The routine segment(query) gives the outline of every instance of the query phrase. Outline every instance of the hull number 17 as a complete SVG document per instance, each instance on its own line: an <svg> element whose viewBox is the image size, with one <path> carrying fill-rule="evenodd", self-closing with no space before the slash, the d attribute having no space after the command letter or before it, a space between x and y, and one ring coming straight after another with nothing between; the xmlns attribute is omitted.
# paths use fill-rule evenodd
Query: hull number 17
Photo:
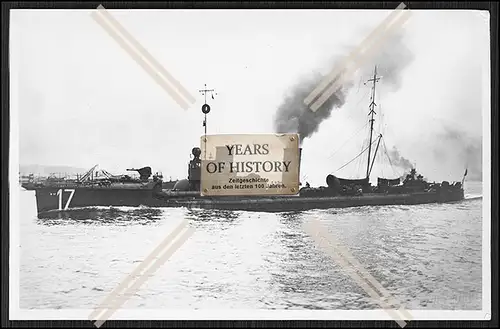
<svg viewBox="0 0 500 329"><path fill-rule="evenodd" d="M70 195L65 205L64 210L66 210L69 208L70 204L75 192L75 189L64 189L64 192L70 192ZM63 189L59 189L57 193L57 195L59 199L59 210L63 210L62 206L63 200Z"/></svg>

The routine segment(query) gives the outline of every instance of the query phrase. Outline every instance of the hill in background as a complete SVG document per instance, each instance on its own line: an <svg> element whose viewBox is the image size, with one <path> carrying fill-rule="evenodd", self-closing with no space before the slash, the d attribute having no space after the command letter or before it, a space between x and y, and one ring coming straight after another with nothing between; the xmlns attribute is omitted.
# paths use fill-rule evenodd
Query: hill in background
<svg viewBox="0 0 500 329"><path fill-rule="evenodd" d="M27 175L31 174L43 176L49 176L50 174L54 174L57 176L58 174L65 175L71 175L82 174L88 171L91 168L81 168L68 166L64 166L60 165L61 166L50 165L52 166L44 165L20 165L19 172L20 170L21 175Z"/></svg>

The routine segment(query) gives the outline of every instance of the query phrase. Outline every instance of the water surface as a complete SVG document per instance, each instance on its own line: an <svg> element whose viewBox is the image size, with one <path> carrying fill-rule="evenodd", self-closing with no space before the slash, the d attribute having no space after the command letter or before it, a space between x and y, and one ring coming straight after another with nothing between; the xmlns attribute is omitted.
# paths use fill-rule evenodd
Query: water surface
<svg viewBox="0 0 500 329"><path fill-rule="evenodd" d="M205 309L209 308L258 309L303 309L356 310L381 308L348 275L345 270L316 245L303 229L303 222L317 217L328 229L330 235L342 243L377 280L409 309L481 310L482 296L482 249L482 199L468 200L460 203L407 206L366 207L276 214L178 209L120 208L86 209L64 215L56 214L40 219L36 218L33 193L21 190L20 247L20 307L26 309L88 309L96 307L185 217L195 230L194 234L142 287L123 307L127 308L165 309ZM481 195L481 184L468 183L467 194Z"/></svg>

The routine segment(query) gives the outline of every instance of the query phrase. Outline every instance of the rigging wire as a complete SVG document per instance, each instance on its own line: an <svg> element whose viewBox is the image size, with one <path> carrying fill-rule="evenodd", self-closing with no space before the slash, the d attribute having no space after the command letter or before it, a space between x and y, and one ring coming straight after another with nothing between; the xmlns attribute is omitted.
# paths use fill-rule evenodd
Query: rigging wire
<svg viewBox="0 0 500 329"><path fill-rule="evenodd" d="M359 178L360 168L361 170L361 164L364 163L364 158L362 157L360 157L357 163L357 166L356 177ZM361 144L360 150L361 148L361 153L365 152L363 150L364 145L369 143L368 140L368 136L365 136L365 138ZM367 125L369 123L368 121ZM368 131L370 130L368 129L367 129Z"/></svg>
<svg viewBox="0 0 500 329"><path fill-rule="evenodd" d="M392 170L393 170L394 175L399 177L402 176L398 173L396 173L396 172L393 165L389 155L388 152L387 147L385 141L385 139L383 139L383 145L385 153L386 154Z"/></svg>
<svg viewBox="0 0 500 329"><path fill-rule="evenodd" d="M360 153L354 158L347 163L343 165L343 166L333 172L336 172L348 165L359 157L369 148L376 142L377 142L378 137L377 139L376 139Z"/></svg>
<svg viewBox="0 0 500 329"><path fill-rule="evenodd" d="M380 172L382 177L385 177L385 173L384 168L385 164L384 159L383 157L378 157L378 163L380 167ZM382 152L382 150L379 151Z"/></svg>
<svg viewBox="0 0 500 329"><path fill-rule="evenodd" d="M381 172L382 176L384 176L383 171L384 173L383 167L384 165L382 157L378 156L379 152L383 152L381 150L377 150L377 153L373 153L373 157L377 157L376 158L373 164L374 169L376 166L378 169L379 175ZM378 129L374 129L374 135L375 135L379 136L382 140L383 132L383 127L381 127L382 123L382 119L378 120ZM381 113L380 108L378 114L380 115ZM373 172L373 169L370 170Z"/></svg>
<svg viewBox="0 0 500 329"><path fill-rule="evenodd" d="M381 93L379 92L376 96L376 102L378 110L378 118L379 116L378 122L379 130L382 135L385 135L385 115L381 101Z"/></svg>
<svg viewBox="0 0 500 329"><path fill-rule="evenodd" d="M328 159L330 159L342 149L350 140L358 134L361 130L365 128L368 123L366 123L358 130L343 143L339 148L328 157Z"/></svg>
<svg viewBox="0 0 500 329"><path fill-rule="evenodd" d="M368 126L369 121L366 123L350 137L335 151L329 156L328 155L328 159L330 159L335 155L351 140L357 135L365 128ZM355 109L358 108L361 101L365 99L368 94L370 90L366 88L364 92L361 96L356 103L353 108ZM357 113L353 109L347 117L347 119L352 119L353 115ZM367 141L366 137L360 148L363 149L364 145ZM359 87L361 84L361 79L360 77L360 82L358 86L358 91L355 93L358 94L359 92ZM358 173L359 171L359 166L361 165L361 161L358 165Z"/></svg>
<svg viewBox="0 0 500 329"><path fill-rule="evenodd" d="M362 101L366 99L366 97L370 90L366 89L365 91L354 106L353 108L355 109L358 108L361 102ZM347 117L347 119L352 119L353 115L356 113L353 109Z"/></svg>

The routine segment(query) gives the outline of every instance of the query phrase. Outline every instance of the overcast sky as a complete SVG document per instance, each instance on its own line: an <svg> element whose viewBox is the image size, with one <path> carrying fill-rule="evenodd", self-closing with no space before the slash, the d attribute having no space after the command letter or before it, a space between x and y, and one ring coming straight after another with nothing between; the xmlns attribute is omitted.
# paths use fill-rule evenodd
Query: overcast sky
<svg viewBox="0 0 500 329"><path fill-rule="evenodd" d="M66 165L89 168L96 164L109 171L120 172L129 167L152 166L153 170L175 178L186 178L191 147L198 146L203 131L201 107L204 97L197 92L205 83L219 93L210 103L212 110L208 117L208 133L272 133L274 115L288 90L311 70L321 69L325 74L332 69L332 56L346 55L347 48L355 46L388 15L389 11L257 11L145 11L109 11L157 60L197 98L197 103L185 112L92 18L89 11L11 10L11 67L12 91L19 117L20 164ZM461 179L465 163L480 157L482 129L483 67L489 64L485 56L489 51L488 14L484 12L452 11L414 11L404 29L404 42L414 57L402 72L400 88L392 92L382 89L377 98L379 109L376 123L383 121L386 148L397 147L401 155L410 160L429 179ZM304 141L301 173L314 185L324 185L326 175L333 172L357 154L366 135L364 131L350 145L344 142L366 123L369 100L367 87L359 83L370 76L359 74L343 108L335 110L312 137ZM354 166L338 175L353 178L364 173ZM469 167L482 167L477 162Z"/></svg>

